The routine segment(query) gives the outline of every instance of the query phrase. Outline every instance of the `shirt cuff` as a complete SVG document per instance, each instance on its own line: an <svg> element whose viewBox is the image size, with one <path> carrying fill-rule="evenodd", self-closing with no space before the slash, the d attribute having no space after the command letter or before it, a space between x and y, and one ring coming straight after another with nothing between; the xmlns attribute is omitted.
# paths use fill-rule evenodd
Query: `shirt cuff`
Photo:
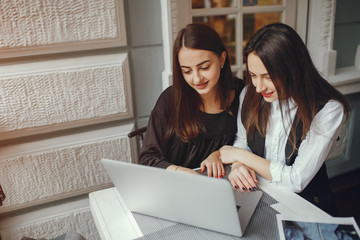
<svg viewBox="0 0 360 240"><path fill-rule="evenodd" d="M280 182L281 180L281 173L283 169L284 165L279 162L271 162L270 165L270 171L272 178L272 182Z"/></svg>

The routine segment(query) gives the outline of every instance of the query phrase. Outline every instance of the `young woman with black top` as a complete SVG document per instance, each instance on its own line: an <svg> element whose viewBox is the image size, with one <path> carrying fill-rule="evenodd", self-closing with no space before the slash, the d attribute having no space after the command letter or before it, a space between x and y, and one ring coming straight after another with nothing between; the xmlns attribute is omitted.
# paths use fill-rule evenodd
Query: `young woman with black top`
<svg viewBox="0 0 360 240"><path fill-rule="evenodd" d="M207 170L209 176L222 178L225 173L224 167L219 157L218 149L224 145L233 143L237 129L236 121L239 104L239 95L243 87L242 80L233 78L227 52L218 34L209 26L202 24L189 24L177 34L173 49L173 85L166 89L160 96L150 116L145 136L139 157L139 163L141 164L164 168L168 170L198 173L191 169L201 167L201 171Z"/></svg>
<svg viewBox="0 0 360 240"><path fill-rule="evenodd" d="M350 107L345 97L325 80L318 72L314 66L306 47L297 33L290 27L284 24L278 23L266 26L258 31L249 41L244 50L245 59L247 63L247 71L249 75L245 80L245 87L240 96L241 103L238 115L238 132L233 146L225 146L220 149L222 163L233 165L229 178L234 188L238 188L242 191L252 191L256 189L256 173L276 185L284 187L300 195L330 214L334 214L334 205L324 162L331 148L333 142L338 138L337 131L349 113Z"/></svg>

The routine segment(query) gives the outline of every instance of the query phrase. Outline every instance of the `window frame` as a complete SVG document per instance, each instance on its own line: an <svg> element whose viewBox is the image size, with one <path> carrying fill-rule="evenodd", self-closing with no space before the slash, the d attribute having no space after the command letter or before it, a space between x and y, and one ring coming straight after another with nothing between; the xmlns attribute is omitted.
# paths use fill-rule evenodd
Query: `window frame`
<svg viewBox="0 0 360 240"><path fill-rule="evenodd" d="M334 29L335 22L336 0L309 0L309 9L307 45L308 48L315 65L321 74L337 89L344 94L348 94L360 92L360 43L358 46L357 52L354 63L354 66L340 68L336 69L336 62L337 52L333 49Z"/></svg>
<svg viewBox="0 0 360 240"><path fill-rule="evenodd" d="M212 16L221 15L227 15L232 14L236 15L235 28L237 30L235 34L235 41L237 46L242 46L243 34L243 14L266 12L283 12L281 21L295 28L296 28L296 24L299 20L297 14L296 14L298 2L297 0L283 0L283 3L280 5L258 6L242 6L242 0L236 0L236 7L216 8L212 8L192 9L191 0L172 0L172 4L176 4L177 21L179 29L180 29L190 23L192 23L192 17ZM236 76L242 78L242 74L245 69L245 64L242 64L243 60L242 51L243 51L242 47L236 47L235 55L237 60L236 64L231 66L232 70Z"/></svg>

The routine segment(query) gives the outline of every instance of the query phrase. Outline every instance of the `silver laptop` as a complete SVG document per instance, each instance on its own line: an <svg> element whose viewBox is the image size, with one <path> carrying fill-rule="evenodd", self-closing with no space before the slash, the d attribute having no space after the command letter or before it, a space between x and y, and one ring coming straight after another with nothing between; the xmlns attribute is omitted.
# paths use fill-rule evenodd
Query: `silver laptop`
<svg viewBox="0 0 360 240"><path fill-rule="evenodd" d="M234 190L228 180L208 177L179 172L173 172L158 168L106 159L101 160L103 165L118 191L131 211L194 226L239 237L242 236L259 201L262 195L262 191L248 192L242 192Z"/></svg>

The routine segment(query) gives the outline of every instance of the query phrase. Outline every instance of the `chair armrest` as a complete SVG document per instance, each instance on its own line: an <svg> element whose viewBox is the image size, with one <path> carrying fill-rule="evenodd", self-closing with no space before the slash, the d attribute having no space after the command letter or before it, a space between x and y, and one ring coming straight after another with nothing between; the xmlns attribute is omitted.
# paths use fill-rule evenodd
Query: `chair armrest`
<svg viewBox="0 0 360 240"><path fill-rule="evenodd" d="M141 128L140 128L129 133L128 132L128 137L131 138L137 136L141 136L139 137L143 138L143 135L146 131L147 127L143 127Z"/></svg>

